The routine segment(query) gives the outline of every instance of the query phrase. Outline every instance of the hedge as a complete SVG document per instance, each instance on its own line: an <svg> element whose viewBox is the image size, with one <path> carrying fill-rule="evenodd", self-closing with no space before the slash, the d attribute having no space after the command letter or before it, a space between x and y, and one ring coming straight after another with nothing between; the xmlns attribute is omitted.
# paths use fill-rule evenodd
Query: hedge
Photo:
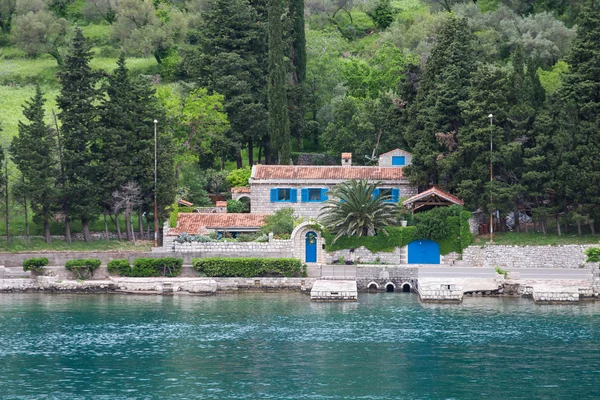
<svg viewBox="0 0 600 400"><path fill-rule="evenodd" d="M179 275L183 264L183 259L177 258L166 257L164 258L138 258L134 260L133 266L130 265L129 261L124 259L112 260L108 265L108 269L110 273L117 273L121 276L128 277L157 277L161 276L172 277Z"/></svg>
<svg viewBox="0 0 600 400"><path fill-rule="evenodd" d="M97 269L101 264L101 260L97 259L76 259L68 261L65 265L66 269L75 273L78 279L87 279L93 275L93 271Z"/></svg>
<svg viewBox="0 0 600 400"><path fill-rule="evenodd" d="M350 237L346 236L341 237L333 244L334 235L325 230L320 231L326 241L326 250L329 252L360 247L363 246L372 252L393 252L395 248L405 246L414 240L423 239L429 239L435 241L439 244L442 255L452 252L460 253L473 242L474 236L470 231L469 220L472 214L458 206L453 206L434 209L423 213L415 214L415 226L402 227L394 226L385 227L386 234L381 231L375 236Z"/></svg>
<svg viewBox="0 0 600 400"><path fill-rule="evenodd" d="M43 268L49 264L49 262L48 258L31 258L23 261L23 269L24 271L28 271L41 272Z"/></svg>
<svg viewBox="0 0 600 400"><path fill-rule="evenodd" d="M192 266L199 272L211 277L266 277L270 276L283 277L303 277L307 276L306 267L300 260L291 258L275 258L271 259L255 258L203 258L201 259L192 259Z"/></svg>

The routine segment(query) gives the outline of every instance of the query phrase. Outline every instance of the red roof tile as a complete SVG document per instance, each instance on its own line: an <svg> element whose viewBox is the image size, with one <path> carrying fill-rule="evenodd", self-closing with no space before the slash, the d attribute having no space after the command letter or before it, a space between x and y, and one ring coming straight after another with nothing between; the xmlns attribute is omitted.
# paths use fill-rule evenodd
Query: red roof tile
<svg viewBox="0 0 600 400"><path fill-rule="evenodd" d="M178 199L178 204L185 206L191 207L192 205L193 207L193 203L187 201L182 199L180 199L179 201Z"/></svg>
<svg viewBox="0 0 600 400"><path fill-rule="evenodd" d="M234 187L232 188L231 189L232 193L249 193L251 192L251 188L249 187Z"/></svg>
<svg viewBox="0 0 600 400"><path fill-rule="evenodd" d="M256 165L254 171L252 178L256 180L265 179L282 179L286 180L305 179L331 179L336 180L359 179L382 180L399 180L403 178L402 167L377 167L355 166L351 167L333 166L306 166L266 165Z"/></svg>
<svg viewBox="0 0 600 400"><path fill-rule="evenodd" d="M464 201L457 197L442 190L435 186L410 198L404 201L403 204L409 204L419 200L421 200L432 195L436 195L444 199L456 204L460 205L464 205Z"/></svg>
<svg viewBox="0 0 600 400"><path fill-rule="evenodd" d="M215 207L227 207L227 202L225 201L217 201L215 205L217 206Z"/></svg>
<svg viewBox="0 0 600 400"><path fill-rule="evenodd" d="M265 224L264 219L268 214L246 213L178 213L177 228L169 229L168 236L176 236L182 233L197 234L206 233L206 229L225 228L259 228Z"/></svg>
<svg viewBox="0 0 600 400"><path fill-rule="evenodd" d="M342 153L341 155L342 159L348 159L352 158L352 153L348 153L350 152L346 153Z"/></svg>

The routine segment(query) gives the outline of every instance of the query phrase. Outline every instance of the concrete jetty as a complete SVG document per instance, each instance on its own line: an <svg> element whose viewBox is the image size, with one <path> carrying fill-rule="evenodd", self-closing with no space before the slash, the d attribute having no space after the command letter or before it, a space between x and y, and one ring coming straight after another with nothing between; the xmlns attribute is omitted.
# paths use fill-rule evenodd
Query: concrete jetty
<svg viewBox="0 0 600 400"><path fill-rule="evenodd" d="M355 280L318 280L314 283L310 294L313 301L357 301L358 295L357 285Z"/></svg>

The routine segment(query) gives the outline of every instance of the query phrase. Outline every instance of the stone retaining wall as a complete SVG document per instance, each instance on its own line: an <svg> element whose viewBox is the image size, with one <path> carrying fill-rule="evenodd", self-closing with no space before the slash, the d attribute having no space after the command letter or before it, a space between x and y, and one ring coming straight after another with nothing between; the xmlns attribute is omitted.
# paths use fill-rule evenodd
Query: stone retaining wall
<svg viewBox="0 0 600 400"><path fill-rule="evenodd" d="M516 246L494 245L488 245L483 247L477 246L470 246L463 251L461 265L475 267L527 268L573 268L590 267L586 263L586 257L584 253L587 248L594 247L593 245L574 245L552 246Z"/></svg>
<svg viewBox="0 0 600 400"><path fill-rule="evenodd" d="M358 289L362 291L368 290L370 284L375 283L378 290L385 290L385 286L390 283L393 283L395 291L401 291L402 285L406 283L410 283L411 291L415 289L418 276L418 267L398 267L390 266L368 265L358 265L356 268L356 280Z"/></svg>
<svg viewBox="0 0 600 400"><path fill-rule="evenodd" d="M261 277L253 278L123 278L115 277L105 280L89 280L85 281L67 280L62 280L56 277L42 276L33 279L0 279L0 292L50 291L55 292L134 292L179 293L194 293L209 294L217 292L256 291L272 291L287 290L304 292L310 290L317 279L313 278L265 278Z"/></svg>
<svg viewBox="0 0 600 400"><path fill-rule="evenodd" d="M281 241L275 240L267 243L251 242L208 242L174 243L174 248L175 254L192 252L197 254L197 257L250 257L273 258L293 258L294 246L292 240L283 240Z"/></svg>

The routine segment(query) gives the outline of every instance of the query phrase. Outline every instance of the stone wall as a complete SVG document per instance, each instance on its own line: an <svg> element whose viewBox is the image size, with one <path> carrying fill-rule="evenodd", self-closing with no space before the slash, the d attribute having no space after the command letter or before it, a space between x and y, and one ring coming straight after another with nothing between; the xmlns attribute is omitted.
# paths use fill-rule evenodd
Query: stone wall
<svg viewBox="0 0 600 400"><path fill-rule="evenodd" d="M301 189L306 188L328 188L330 191L334 186L342 181L322 183L311 181L300 181L293 183L252 183L251 206L252 213L273 213L282 208L292 207L295 211L295 215L307 218L317 218L321 212L322 202L301 202ZM297 202L270 202L270 190L273 188L296 188L298 191L298 197ZM381 187L400 188L400 197L409 197L417 194L419 188L409 185L407 181L397 181L389 184L385 183Z"/></svg>
<svg viewBox="0 0 600 400"><path fill-rule="evenodd" d="M405 156L405 166L412 164L412 154L401 149L397 149L380 155L378 165L382 167L392 167L392 156Z"/></svg>
<svg viewBox="0 0 600 400"><path fill-rule="evenodd" d="M391 264L389 265L398 264L406 264L407 261L406 256L406 247L398 248L397 246L393 252L382 252L374 253L362 246L352 251L346 249L338 250L327 254L326 262L329 264L343 257L347 261L352 261L360 263Z"/></svg>
<svg viewBox="0 0 600 400"><path fill-rule="evenodd" d="M174 243L173 247L176 254L183 253L194 253L199 257L250 257L273 258L293 258L293 244L291 240L275 240L267 243L251 242L210 242Z"/></svg>
<svg viewBox="0 0 600 400"><path fill-rule="evenodd" d="M481 267L522 268L580 268L586 265L586 257L584 253L587 248L595 246L591 245L574 245L552 246L519 246L489 245L484 247L476 246L470 246L463 251L462 261L456 263L462 266Z"/></svg>
<svg viewBox="0 0 600 400"><path fill-rule="evenodd" d="M356 269L356 276L357 286L359 290L367 290L371 284L375 283L376 288L379 290L385 291L387 284L392 283L394 287L394 291L401 291L403 284L408 283L413 291L416 285L418 274L418 267L402 267L371 265L358 265Z"/></svg>

